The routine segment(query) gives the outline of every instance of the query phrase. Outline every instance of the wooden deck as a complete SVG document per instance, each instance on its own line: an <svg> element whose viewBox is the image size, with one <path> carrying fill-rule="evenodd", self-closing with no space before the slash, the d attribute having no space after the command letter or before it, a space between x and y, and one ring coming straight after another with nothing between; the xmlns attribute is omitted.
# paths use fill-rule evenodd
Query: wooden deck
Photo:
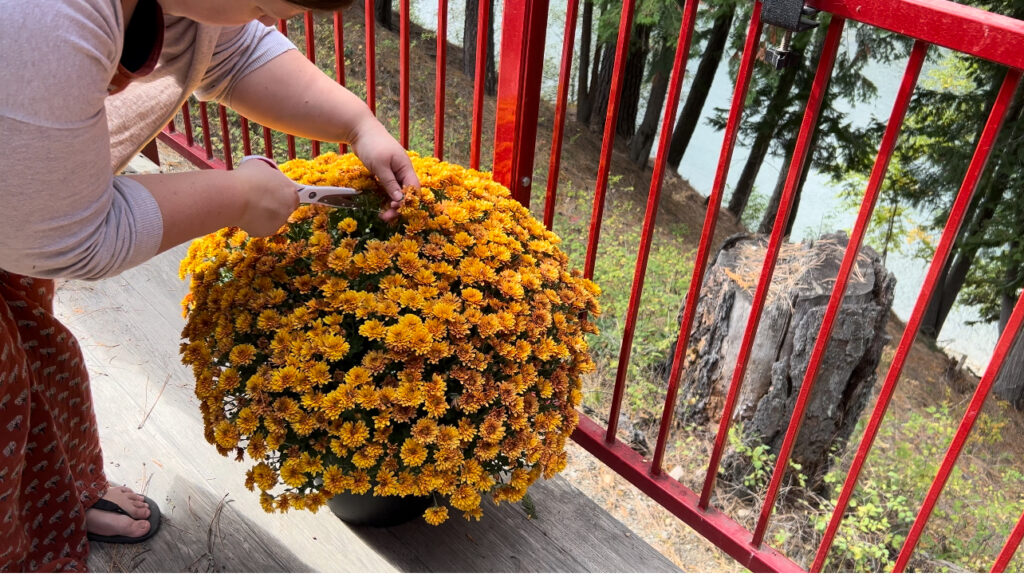
<svg viewBox="0 0 1024 577"><path fill-rule="evenodd" d="M242 486L247 465L221 456L203 439L201 419L190 370L180 364L178 349L183 323L180 302L188 286L177 277L178 264L185 251L183 245L113 279L92 283L69 281L58 288L56 305L59 316L79 338L91 373L93 394L103 442L107 472L110 480L147 493L162 507L163 527L153 539L143 545L93 545L89 569L103 572L675 572L679 569L561 477L536 483L529 491L538 517L530 520L520 504L486 505L482 522L467 522L457 517L436 528L420 520L389 529L349 527L327 511L268 514L261 510L257 496Z"/></svg>

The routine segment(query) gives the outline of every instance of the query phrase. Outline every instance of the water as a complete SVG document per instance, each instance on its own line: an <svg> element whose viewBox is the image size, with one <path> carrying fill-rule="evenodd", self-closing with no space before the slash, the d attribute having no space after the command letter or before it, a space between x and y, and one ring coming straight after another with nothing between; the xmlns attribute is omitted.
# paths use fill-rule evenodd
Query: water
<svg viewBox="0 0 1024 577"><path fill-rule="evenodd" d="M838 230L852 230L857 210L843 207L839 195L839 186L813 168L809 172L795 220L792 241L798 241ZM966 355L970 366L979 372L989 361L999 333L995 324L970 325L979 315L973 307L957 305L953 308L939 336L939 344L953 355ZM710 195L722 144L723 132L714 129L703 120L698 125L679 169L679 174L704 196ZM877 85L878 95L873 101L850 106L849 115L855 125L865 125L873 118L887 119L903 74L902 64L886 65L873 63L865 74ZM898 317L905 321L912 313L927 271L928 262L890 251L885 265L897 278L893 308ZM553 0L547 29L546 64L542 90L546 98L553 99L556 91L564 25L565 10L562 1ZM732 96L733 84L724 61L712 86L705 108L705 116L714 107L728 108ZM783 159L777 156L768 156L757 177L755 192L768 197L773 190ZM413 20L424 27L437 30L437 3L432 0L412 0L410 13ZM461 45L464 2L450 2L448 18L448 40ZM727 192L734 185L750 150L738 144L734 153L727 183ZM699 59L691 58L688 63L687 80L684 84L683 99ZM497 17L500 21L502 2L496 2ZM495 42L500 48L500 27L497 28Z"/></svg>
<svg viewBox="0 0 1024 577"><path fill-rule="evenodd" d="M792 241L799 241L839 230L852 231L858 209L844 207L839 197L839 186L813 168L808 175L794 223ZM998 336L998 327L993 323L970 325L980 316L974 307L957 305L953 308L939 336L939 344L955 356L966 355L969 363L976 371L981 371L990 358ZM703 122L696 129L692 143L681 162L679 172L698 191L706 196L710 194L724 134ZM872 101L850 106L849 115L855 125L864 126L873 118L887 119L902 79L903 64L887 65L875 63L865 73L878 87L877 97ZM890 250L885 266L897 277L893 308L898 317L906 321L912 313L927 272L928 263ZM780 156L769 156L759 172L755 190L766 197L771 194L783 163ZM733 84L724 65L719 70L708 98L708 103L725 108L731 101ZM729 175L727 192L734 185L749 154L749 148L737 145ZM697 66L693 61L689 74ZM926 69L921 78L927 75Z"/></svg>

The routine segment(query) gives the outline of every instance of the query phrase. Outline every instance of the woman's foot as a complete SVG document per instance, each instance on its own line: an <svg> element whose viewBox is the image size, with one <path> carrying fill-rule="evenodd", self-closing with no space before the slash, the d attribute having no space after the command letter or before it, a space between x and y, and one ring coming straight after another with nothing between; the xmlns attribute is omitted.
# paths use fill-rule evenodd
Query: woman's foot
<svg viewBox="0 0 1024 577"><path fill-rule="evenodd" d="M141 537L150 531L150 522L147 520L151 514L149 506L142 496L125 487L117 486L109 489L102 498L115 504L125 511L127 515L95 508L89 508L86 512L87 531L96 535L107 536Z"/></svg>

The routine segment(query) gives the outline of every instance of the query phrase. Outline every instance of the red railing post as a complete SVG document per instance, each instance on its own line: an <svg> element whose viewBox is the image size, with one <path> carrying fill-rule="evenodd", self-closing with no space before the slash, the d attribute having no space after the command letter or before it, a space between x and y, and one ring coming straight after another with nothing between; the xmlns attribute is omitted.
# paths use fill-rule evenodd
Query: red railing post
<svg viewBox="0 0 1024 577"><path fill-rule="evenodd" d="M508 0L504 7L494 143L493 177L499 182L509 187L514 198L525 206L529 206L535 151L548 8L549 0ZM486 22L480 22L478 26L485 26Z"/></svg>
<svg viewBox="0 0 1024 577"><path fill-rule="evenodd" d="M478 0L477 25L475 47L474 81L470 151L470 169L479 170L480 166L481 144L485 87L486 81L486 53L488 32L491 28L490 0ZM471 39L464 36L464 44L468 46Z"/></svg>
<svg viewBox="0 0 1024 577"><path fill-rule="evenodd" d="M555 199L560 169L561 155L569 86L571 82L571 71L573 50L574 46L573 42L564 42L561 60L552 143L548 173L554 177L548 178L544 212L544 224L547 228L552 229L555 209ZM567 5L565 30L562 38L575 38L576 24L579 0L569 0Z"/></svg>
<svg viewBox="0 0 1024 577"><path fill-rule="evenodd" d="M439 159L443 159L444 139L444 128L446 81L447 51L447 20L448 0L439 0L438 9L437 47L435 83L435 121L434 156Z"/></svg>
<svg viewBox="0 0 1024 577"><path fill-rule="evenodd" d="M366 102L371 111L376 115L376 101L375 97L376 87L375 60L375 33L374 4L373 0L365 0L364 11L365 41L365 46L364 53L365 57L366 79Z"/></svg>
<svg viewBox="0 0 1024 577"><path fill-rule="evenodd" d="M400 81L400 143L405 148L409 148L409 127L410 121L409 112L410 94L409 90L410 76L409 68L410 64L410 15L409 0L400 0L400 39L399 43Z"/></svg>
<svg viewBox="0 0 1024 577"><path fill-rule="evenodd" d="M1004 572L1007 566L1014 555L1022 539L1024 539L1024 514L1022 514L1003 547L997 559L989 572Z"/></svg>
<svg viewBox="0 0 1024 577"><path fill-rule="evenodd" d="M303 21L305 40L306 55L310 62L316 65L316 59L315 30L314 19L312 11L307 11L303 16ZM313 140L311 143L312 156L320 156L320 141Z"/></svg>
<svg viewBox="0 0 1024 577"><path fill-rule="evenodd" d="M636 4L635 0L623 0L620 15L612 75L607 107L605 112L604 132L594 193L594 198L583 271L585 278L592 279L596 265L597 252L611 165L611 159L616 133L616 128L625 73L626 58L628 54L632 25ZM608 441L613 438L618 418L619 404L617 399L613 401L609 423Z"/></svg>

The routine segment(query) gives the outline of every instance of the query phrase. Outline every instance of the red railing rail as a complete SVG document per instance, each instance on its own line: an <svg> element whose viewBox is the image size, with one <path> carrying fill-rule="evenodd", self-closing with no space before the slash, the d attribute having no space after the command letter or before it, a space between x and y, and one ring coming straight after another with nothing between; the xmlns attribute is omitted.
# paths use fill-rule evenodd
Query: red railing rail
<svg viewBox="0 0 1024 577"><path fill-rule="evenodd" d="M787 176L780 205L758 281L699 494L664 473L663 464L672 427L681 376L687 368L685 346L694 327L698 299L713 251L713 242L749 87L762 41L762 0L753 2L717 164L681 320L653 456L648 460L617 438L619 413L628 386L627 373L654 235L670 135L679 101L699 7L697 0L685 0L643 223L606 426L583 415L572 439L739 562L753 571L797 572L805 569L764 543L780 488L864 238L929 49L934 44L1006 66L1005 78L982 131L915 304L877 397L826 529L808 570L822 570L906 363L923 318L1019 84L1024 63L1024 22L944 0L807 0L808 5L831 16ZM914 40L817 337L753 531L711 506L712 493L733 415L783 240L805 156L811 153L813 134L848 20L894 32ZM533 182L549 0L517 0L504 2L493 140L493 175L528 206ZM284 134L286 150L274 150L275 133L264 126L257 130L243 117L234 122L226 109L217 107L221 133L214 139L207 104L186 102L179 117L163 131L160 140L201 168L230 169L239 153L232 150L232 129L239 127L242 153L248 154L261 138L265 155L292 158L298 154L296 137ZM977 421L983 405L1024 323L1024 298L1020 296L895 562L897 572L906 568L930 516ZM584 261L584 275L594 275L613 154L620 96L636 1L622 0L614 65ZM574 47L571 41L562 46L543 216L545 225L553 226ZM478 34L464 41L476 43L475 80L468 156L472 167L479 167L483 152L485 63L490 2L479 0ZM445 152L448 0L438 0L436 71L434 88L433 153L440 158ZM399 136L404 146L410 143L410 0L399 0ZM350 53L364 52L366 102L377 112L376 37L373 0L364 1L365 36ZM346 84L343 14L333 14L334 78ZM1023 514L992 565L993 571L1005 570L1024 536ZM305 54L316 63L316 15L302 16ZM564 39L575 39L579 0L566 0ZM300 140L303 153L319 154L320 143ZM287 34L288 23L281 21L278 28ZM197 143L196 113L202 138Z"/></svg>

